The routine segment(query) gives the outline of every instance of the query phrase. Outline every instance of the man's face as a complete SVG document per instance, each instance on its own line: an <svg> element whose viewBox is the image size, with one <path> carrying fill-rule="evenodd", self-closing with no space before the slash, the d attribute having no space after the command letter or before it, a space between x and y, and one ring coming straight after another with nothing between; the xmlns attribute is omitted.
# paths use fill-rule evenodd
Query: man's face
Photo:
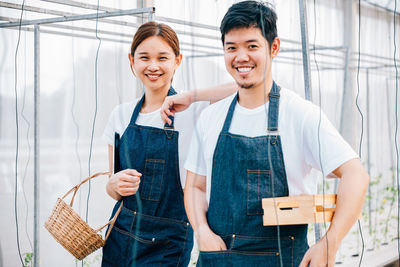
<svg viewBox="0 0 400 267"><path fill-rule="evenodd" d="M228 71L232 76L240 87L246 89L262 87L266 78L271 77L271 68L272 58L277 54L271 55L271 54L267 40L263 36L260 29L255 27L250 27L248 28L235 28L226 33L224 44L224 54L225 64Z"/></svg>

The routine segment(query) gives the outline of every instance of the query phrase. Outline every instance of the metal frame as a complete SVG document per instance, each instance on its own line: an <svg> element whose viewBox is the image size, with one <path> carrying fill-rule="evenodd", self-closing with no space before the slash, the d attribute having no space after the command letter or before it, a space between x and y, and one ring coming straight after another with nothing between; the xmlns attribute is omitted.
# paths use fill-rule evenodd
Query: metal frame
<svg viewBox="0 0 400 267"><path fill-rule="evenodd" d="M155 13L155 7L144 8L124 10L82 15L77 15L60 17L34 20L28 20L17 22L0 23L0 28L8 28L34 25L34 39L34 152L34 224L33 231L34 237L33 266L37 267L40 263L40 229L39 231L40 223L40 138L39 140L40 133L39 129L40 115L40 65L40 25L53 24L53 23L77 21L111 17L141 14L149 14L149 18L153 18L151 14Z"/></svg>
<svg viewBox="0 0 400 267"><path fill-rule="evenodd" d="M103 12L83 15L31 6L24 6L25 11L51 15L59 17L33 20L26 20L21 22L17 19L0 16L0 20L10 21L5 23L0 23L0 28L16 29L20 24L23 31L34 31L34 119L35 123L34 132L34 251L34 266L39 266L40 253L39 248L39 187L40 162L39 121L40 82L39 78L40 70L40 33L56 34L74 37L93 39L88 33L92 33L96 30L90 28L56 24L57 23L98 19L99 22L136 28L141 24L122 20L107 19L111 17L129 16L140 16L148 13L148 20L161 21L214 31L218 31L219 27L155 15L155 7L124 10L94 5L68 0L41 0L50 3L70 6ZM311 47L308 41L306 5L305 0L299 0L300 21L302 42L281 38L283 42L293 44L302 48L282 49L281 53L294 53L301 52L304 73L305 89L305 97L311 101L311 67L309 57ZM345 64L332 67L332 63L322 63L321 70L339 69L344 71L354 69L350 65L353 54L347 45L339 47L316 46L315 50L321 51L317 55L342 59ZM193 42L181 42L182 45L192 46L191 50L184 47L182 50L195 53L188 58L222 56L222 53L214 53L221 48L208 45L200 45ZM362 53L363 63L368 62L378 65L371 67L361 67L367 71L372 70L383 70L391 66L393 59ZM179 34L212 40L220 40L219 36L181 31L175 31ZM297 64L301 65L301 59L294 57L281 57L275 60L282 63ZM0 7L21 10L21 5L5 2L0 2ZM132 38L122 33L100 30L98 33L114 36ZM394 13L391 9L372 3L368 0L361 1L371 6ZM131 41L101 37L105 41L129 43ZM82 34L67 32L61 30L74 30L86 33ZM340 52L339 55L328 54L322 51ZM212 51L193 49L194 46L212 50ZM43 30L42 26L54 28L58 30ZM375 60L367 60L363 57L373 58ZM345 75L345 80L349 78Z"/></svg>

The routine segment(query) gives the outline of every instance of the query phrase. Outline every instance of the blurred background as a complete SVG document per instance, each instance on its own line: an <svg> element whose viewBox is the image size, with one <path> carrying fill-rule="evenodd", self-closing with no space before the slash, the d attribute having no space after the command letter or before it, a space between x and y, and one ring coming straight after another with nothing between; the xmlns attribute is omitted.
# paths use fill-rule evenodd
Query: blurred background
<svg viewBox="0 0 400 267"><path fill-rule="evenodd" d="M31 0L19 1L0 1L0 230L0 266L21 266L21 260L28 266L101 266L101 250L79 262L55 241L43 226L57 199L83 179L96 172L108 170L107 145L101 138L111 110L120 103L131 101L143 94L143 86L131 73L128 56L133 35L141 23L152 20L168 24L177 32L181 43L183 62L174 77L173 86L179 91L193 90L232 81L225 68L219 29L220 22L227 9L238 0L193 0L113 1ZM371 181L362 216L344 240L336 258L337 266L358 266L361 259L361 266L398 266L398 161L398 76L400 33L399 0L270 0L278 15L278 34L281 39L281 50L273 65L273 77L276 82L319 105L331 121L360 156L371 177ZM101 176L81 187L75 200L74 208L94 229L107 222L114 202L105 191L107 176ZM320 193L324 184L326 193L335 193L337 182L334 178L323 181L322 174L316 172L319 178L318 188ZM310 225L309 244L315 243L315 226ZM135 14L124 15L123 11L136 9ZM322 235L328 225L318 225ZM72 21L61 22L61 18Z"/></svg>

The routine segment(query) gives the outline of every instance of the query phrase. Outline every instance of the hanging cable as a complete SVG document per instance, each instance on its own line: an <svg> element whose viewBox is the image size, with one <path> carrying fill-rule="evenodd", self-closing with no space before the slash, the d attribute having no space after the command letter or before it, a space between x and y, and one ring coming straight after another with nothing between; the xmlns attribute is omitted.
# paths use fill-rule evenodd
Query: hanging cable
<svg viewBox="0 0 400 267"><path fill-rule="evenodd" d="M15 223L17 235L17 245L19 258L21 261L22 265L24 265L24 261L22 260L20 244L19 238L18 223L18 208L17 210L18 204L17 198L18 188L18 166L19 144L19 133L18 110L18 91L17 87L18 75L18 67L17 63L18 59L18 55L19 43L21 39L21 33L22 19L24 12L25 0L23 0L21 8L21 14L19 20L17 45L15 49L14 66L14 83L15 105L15 113L16 135L16 141L17 141L15 153L15 182L14 203L14 207Z"/></svg>
<svg viewBox="0 0 400 267"><path fill-rule="evenodd" d="M358 51L357 72L357 88L356 105L361 117L361 130L359 148L359 156L361 160L362 154L362 149L363 133L364 117L359 105L358 102L360 91L359 75L360 71L361 46L361 0L359 0L358 3ZM363 236L362 231L360 220L358 220L358 223L362 245L361 255L360 257L359 266L361 266L362 261L364 253L365 245Z"/></svg>
<svg viewBox="0 0 400 267"><path fill-rule="evenodd" d="M88 163L88 167L89 177L91 174L91 162L93 146L94 133L97 114L98 108L98 57L101 44L101 40L98 35L98 26L99 4L99 0L97 1L96 26L96 39L99 41L96 53L95 64L95 109L92 127L90 143L89 158ZM89 180L88 189L87 199L86 204L86 222L88 222L88 213L89 201L91 190L91 180Z"/></svg>
<svg viewBox="0 0 400 267"><path fill-rule="evenodd" d="M72 100L71 109L70 109L72 121L76 131L75 148L75 152L79 167L79 174L80 182L82 179L82 164L81 159L79 153L79 148L80 130L79 125L75 116L74 111L75 106L76 102L76 83L75 62L75 52L74 39L72 36L71 40L72 58L72 71L73 81ZM81 190L79 190L78 197L79 199L78 204L78 208L79 214L81 213L82 203L82 194ZM76 267L78 265L78 261L76 261L75 263Z"/></svg>
<svg viewBox="0 0 400 267"><path fill-rule="evenodd" d="M397 47L396 40L396 22L397 4L397 0L395 0L395 7L393 13L393 20L394 26L393 24L394 42L394 50L393 57L395 69L395 84L396 88L395 107L395 138L396 160L396 182L397 202L397 241L399 261L400 263L400 199L399 176L399 159L398 142L397 138L398 130L398 70L396 58Z"/></svg>
<svg viewBox="0 0 400 267"><path fill-rule="evenodd" d="M275 198L275 193L274 182L275 174L272 162L271 153L271 145L269 142L267 146L268 161L271 178L271 187L273 202L275 217L277 221L277 225L276 227L277 233L279 260L280 267L284 267L283 263L281 243L280 234L280 226L278 218L277 204ZM269 99L268 99L270 91L267 93L268 88L266 83L267 71L267 64L268 60L272 60L272 57L268 59L268 54L267 56L264 67L263 79L264 83L264 110L266 115L267 125L269 119L267 107L267 102L269 106ZM266 48L272 48L272 44L268 44L267 37L265 34L265 24L264 26L262 7L264 4L261 2L259 2L258 9L260 16L260 20L261 32L264 38L265 46ZM270 55L273 52L269 49L268 49ZM269 130L267 127L267 131ZM279 133L276 134L279 135Z"/></svg>
<svg viewBox="0 0 400 267"><path fill-rule="evenodd" d="M321 148L321 138L320 134L322 118L322 96L320 78L320 72L318 63L316 57L316 45L317 27L316 4L316 0L314 0L313 4L314 26L313 54L314 62L316 66L317 72L318 84L319 110L318 129L317 133L318 139L318 150L319 162L322 175L322 181L323 203L323 222L325 233L326 229L325 208L325 178L326 176L323 167L322 163ZM326 232L326 261L328 267L329 259L329 248L328 235Z"/></svg>
<svg viewBox="0 0 400 267"><path fill-rule="evenodd" d="M17 86L18 76L18 71L17 62L19 45L20 41L21 33L22 20L24 11L25 0L23 0L19 22L17 43L15 52L14 65L15 66L14 71L14 75L15 81L14 79L15 109L16 135L16 142L15 165L15 181L14 204L14 209L16 228L16 237L18 253L22 266L24 264L21 253L19 235L19 228L18 217L17 204L18 176L18 167L19 145L19 127L18 104L18 91Z"/></svg>
<svg viewBox="0 0 400 267"><path fill-rule="evenodd" d="M31 148L29 137L30 129L31 125L24 113L25 109L26 97L26 90L27 86L26 77L26 55L27 51L26 38L26 31L24 34L25 47L24 56L24 85L23 98L21 112L21 116L27 125L27 131L26 138L28 147L27 160L24 170L22 181L22 191L25 204L26 208L25 217L25 233L27 237L31 250L33 252L33 248L30 236L29 235L27 225L28 225L27 220L28 222L28 212L29 208L25 190L25 183L27 174L27 170L30 162Z"/></svg>

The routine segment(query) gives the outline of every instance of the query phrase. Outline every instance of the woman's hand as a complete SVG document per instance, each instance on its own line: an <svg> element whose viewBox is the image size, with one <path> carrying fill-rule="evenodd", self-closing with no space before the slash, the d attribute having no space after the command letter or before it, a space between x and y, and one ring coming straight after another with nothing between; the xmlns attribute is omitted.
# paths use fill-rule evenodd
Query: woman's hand
<svg viewBox="0 0 400 267"><path fill-rule="evenodd" d="M192 96L191 96L190 92L184 92L171 96L167 96L165 99L160 111L162 120L170 125L171 125L172 121L167 117L170 116L174 116L175 113L183 111L189 107L193 102Z"/></svg>
<svg viewBox="0 0 400 267"><path fill-rule="evenodd" d="M111 176L107 184L107 189L110 189L108 190L114 192L117 194L122 197L136 194L140 184L140 177L143 175L137 171L133 169L125 169Z"/></svg>
<svg viewBox="0 0 400 267"><path fill-rule="evenodd" d="M196 232L195 233L196 239L198 243L199 251L216 251L227 250L226 244L225 243L220 236L216 235L208 226L204 225L203 226L199 226Z"/></svg>

